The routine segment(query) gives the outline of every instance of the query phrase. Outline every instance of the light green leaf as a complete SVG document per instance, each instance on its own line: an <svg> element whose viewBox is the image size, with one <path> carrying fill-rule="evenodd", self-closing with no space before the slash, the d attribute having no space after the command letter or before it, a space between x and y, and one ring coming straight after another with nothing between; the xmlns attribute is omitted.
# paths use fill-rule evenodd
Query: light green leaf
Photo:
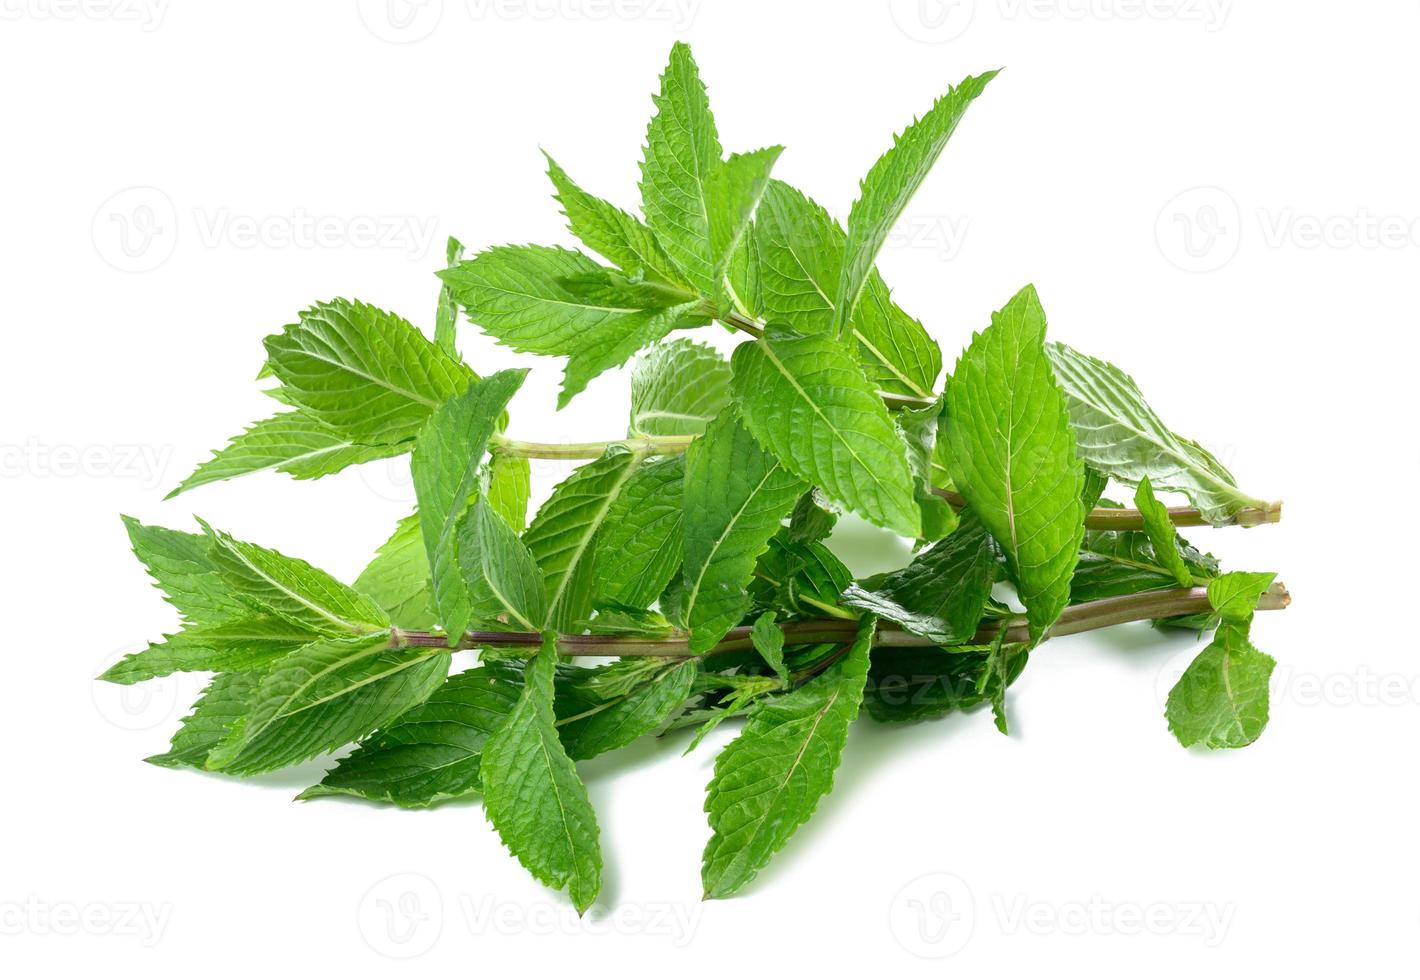
<svg viewBox="0 0 1420 980"><path fill-rule="evenodd" d="M606 704L587 707L576 705L577 710L559 722L559 736L570 758L577 760L588 759L631 743L638 738L658 730L672 713L681 708L690 696L699 668L694 660L661 662L649 680ZM562 696L559 691L557 710L559 717L564 716Z"/></svg>
<svg viewBox="0 0 1420 980"><path fill-rule="evenodd" d="M458 361L460 357L457 347L457 325L458 305L450 286L441 284L436 312L435 331L435 345L451 359ZM447 239L445 267L456 265L464 256L464 246L455 238L451 236Z"/></svg>
<svg viewBox="0 0 1420 980"><path fill-rule="evenodd" d="M575 767L558 738L553 707L557 652L554 635L547 634L541 649L527 666L523 691L508 718L485 742L481 765L485 812L507 847L536 879L554 888L567 888L578 913L585 913L600 891L602 862L596 816Z"/></svg>
<svg viewBox="0 0 1420 980"><path fill-rule="evenodd" d="M548 163L548 174L557 190L556 196L568 221L569 230L589 248L603 256L629 275L661 283L689 288L684 277L647 227L637 218L601 199L588 194L572 181L551 156L544 153Z"/></svg>
<svg viewBox="0 0 1420 980"><path fill-rule="evenodd" d="M655 101L657 111L649 123L641 166L643 210L650 229L692 285L709 295L715 294L717 258L713 251L711 229L714 208L710 199L710 183L722 165L722 152L704 85L687 44L675 43Z"/></svg>
<svg viewBox="0 0 1420 980"><path fill-rule="evenodd" d="M784 658L785 635L783 629L775 623L776 613L772 610L766 610L754 623L751 630L751 640L756 650L779 678L781 683L787 688L790 681Z"/></svg>
<svg viewBox="0 0 1420 980"><path fill-rule="evenodd" d="M286 326L283 332L265 338L269 369L282 383L282 401L303 410L307 416L347 437L369 445L387 445L412 439L432 412L467 385L473 372L438 348L404 319L363 303L337 299L302 312L297 323Z"/></svg>
<svg viewBox="0 0 1420 980"><path fill-rule="evenodd" d="M495 451L491 457L487 495L488 499L493 508L515 532L521 533L527 526L527 513L531 491L531 466L527 457L509 455Z"/></svg>
<svg viewBox="0 0 1420 980"><path fill-rule="evenodd" d="M480 763L486 740L512 712L524 685L521 671L506 663L490 662L450 677L423 702L362 742L317 784L304 791L298 800L343 794L414 809L447 800L464 798L480 791Z"/></svg>
<svg viewBox="0 0 1420 980"><path fill-rule="evenodd" d="M1246 625L1225 621L1220 627L1212 643L1200 653L1169 693L1166 710L1170 730L1184 747L1201 744L1209 748L1238 748L1249 744L1259 737L1268 720L1269 696L1268 685L1276 660L1252 646Z"/></svg>
<svg viewBox="0 0 1420 980"><path fill-rule="evenodd" d="M712 273L713 294L722 305L727 292L724 284L733 258L769 181L769 173L784 147L774 146L748 153L732 155L712 171L706 191L710 209L710 256L713 260Z"/></svg>
<svg viewBox="0 0 1420 980"><path fill-rule="evenodd" d="M213 562L229 590L254 611L275 617L295 628L323 636L358 636L386 629L390 624L387 614L370 599L306 562L254 544L240 541L199 521L208 534Z"/></svg>
<svg viewBox="0 0 1420 980"><path fill-rule="evenodd" d="M959 518L947 500L933 492L932 467L938 435L939 421L945 407L945 395L934 404L923 408L898 410L893 416L907 450L907 457L914 481L914 493L921 516L922 525L921 536L924 541L938 541L948 536L958 526Z"/></svg>
<svg viewBox="0 0 1420 980"><path fill-rule="evenodd" d="M1084 536L1079 559L1071 583L1071 602L1075 603L1174 587L1178 583L1172 567L1157 556L1147 534L1142 531L1110 531L1088 530ZM1219 574L1219 562L1179 539L1174 546L1194 582L1207 582Z"/></svg>
<svg viewBox="0 0 1420 980"><path fill-rule="evenodd" d="M1232 572L1220 576L1209 582L1207 588L1210 604L1224 621L1244 626L1249 623L1262 595L1269 589L1275 578L1273 573Z"/></svg>
<svg viewBox="0 0 1420 980"><path fill-rule="evenodd" d="M439 617L451 639L465 632L472 617L469 596L459 571L456 530L472 496L478 492L486 447L507 405L526 377L526 369L503 371L471 383L463 393L447 402L435 413L418 437L410 468L419 508L421 529L430 566L432 589Z"/></svg>
<svg viewBox="0 0 1420 980"><path fill-rule="evenodd" d="M682 494L685 471L684 456L668 456L646 463L633 473L609 512L603 529L597 538L595 567L600 578L600 597L625 606L647 608L655 602L680 567L683 553Z"/></svg>
<svg viewBox="0 0 1420 980"><path fill-rule="evenodd" d="M351 465L389 457L408 451L409 445L400 443L372 446L362 445L316 422L301 411L281 413L253 424L205 462L168 494L165 500L202 485L256 472L275 470L289 474L298 479L312 479L337 472Z"/></svg>
<svg viewBox="0 0 1420 980"><path fill-rule="evenodd" d="M690 650L702 653L713 646L750 611L750 599L746 587L754 575L755 562L807 487L762 447L739 422L733 410L723 413L687 451L684 499L684 597L681 612L691 632Z"/></svg>
<svg viewBox="0 0 1420 980"><path fill-rule="evenodd" d="M281 620L260 615L213 625L191 627L141 651L127 655L102 674L99 679L120 684L131 684L179 672L204 671L258 671L299 647L317 638L313 633L293 628Z"/></svg>
<svg viewBox="0 0 1420 980"><path fill-rule="evenodd" d="M612 509L643 458L620 445L611 447L602 457L580 467L557 487L537 513L523 538L543 573L549 610L546 628L564 631L591 616L597 585L595 565L597 535L605 525Z"/></svg>
<svg viewBox="0 0 1420 980"><path fill-rule="evenodd" d="M156 585L187 624L215 624L246 616L250 611L247 605L235 598L212 556L212 543L207 536L145 524L125 515L123 520L134 554L144 565Z"/></svg>
<svg viewBox="0 0 1420 980"><path fill-rule="evenodd" d="M1133 379L1113 365L1080 353L1061 343L1049 343L1046 348L1059 383L1064 393L1074 427L1079 455L1091 467L1112 478L1135 486L1147 476L1155 489L1184 493L1211 524L1228 524L1243 508L1268 508L1269 504L1240 492L1230 474L1198 445L1169 431L1145 401Z"/></svg>
<svg viewBox="0 0 1420 980"><path fill-rule="evenodd" d="M249 698L247 713L207 756L206 767L244 776L282 768L362 738L428 698L447 676L450 663L449 653L415 648L390 650L388 632L359 637L322 638L294 652L266 672Z"/></svg>
<svg viewBox="0 0 1420 980"><path fill-rule="evenodd" d="M845 258L836 297L835 330L842 336L881 246L945 147L967 108L997 73L993 71L974 77L968 77L935 102L932 108L895 138L893 146L876 162L862 182L860 196L850 210Z"/></svg>
<svg viewBox="0 0 1420 980"><path fill-rule="evenodd" d="M905 447L881 399L843 347L827 334L804 335L772 323L761 338L739 345L732 356L733 389L748 430L792 472L869 521L909 537L918 537L922 529Z"/></svg>
<svg viewBox="0 0 1420 980"><path fill-rule="evenodd" d="M246 713L249 700L257 687L260 677L259 672L227 672L218 674L207 686L172 738L169 751L146 758L149 763L168 768L183 766L204 769L209 753L225 739Z"/></svg>
<svg viewBox="0 0 1420 980"><path fill-rule="evenodd" d="M1084 469L1075 454L1074 437L1061 393L1056 386L1043 347L1046 319L1033 286L1027 286L993 317L990 327L976 336L959 361L948 388L943 437L948 443L949 463L956 486L1001 547L1027 611L1033 643L1038 641L1069 602L1071 579L1083 533Z"/></svg>
<svg viewBox="0 0 1420 980"><path fill-rule="evenodd" d="M1149 480L1146 475L1140 482L1135 495L1135 504L1143 519L1145 530L1155 556L1172 575L1179 586L1187 588L1193 585L1193 576L1179 550L1177 532L1169 517L1168 510L1153 494Z"/></svg>
<svg viewBox="0 0 1420 980"><path fill-rule="evenodd" d="M945 645L969 642L976 633L990 596L997 566L997 552L988 531L970 508L962 512L960 527L951 535L915 557L909 565L886 576L871 591L855 584L841 598L848 607L870 612L897 624L907 631Z"/></svg>
<svg viewBox="0 0 1420 980"><path fill-rule="evenodd" d="M802 823L811 816L820 798L830 792L847 734L862 700L876 620L866 615L847 654L814 679L789 694L756 704L739 736L718 755L705 806L713 833L703 855L702 876L706 899L729 897L750 882Z"/></svg>
<svg viewBox="0 0 1420 980"><path fill-rule="evenodd" d="M771 180L756 217L754 238L760 261L760 296L766 319L782 319L802 333L832 332L837 309L836 302L846 238L838 223L820 206L788 184ZM882 277L873 269L849 323L856 354L869 380L883 391L931 399L942 364L941 350L921 325L895 305Z"/></svg>
<svg viewBox="0 0 1420 980"><path fill-rule="evenodd" d="M489 249L440 274L466 311L470 320L503 344L521 352L568 356L559 406L563 407L595 377L606 370L620 365L639 350L655 342L688 317L701 301L665 308L647 308L585 297L574 286L607 270L579 252L548 246L504 246Z"/></svg>
<svg viewBox="0 0 1420 980"><path fill-rule="evenodd" d="M542 573L528 548L493 509L487 500L480 497L471 506L459 529L458 559L469 598L471 621L489 625L496 619L502 619L515 628L535 632L541 629L548 612Z"/></svg>
<svg viewBox="0 0 1420 980"><path fill-rule="evenodd" d="M652 347L638 358L631 380L631 408L630 431L633 436L693 436L702 434L711 420L730 402L730 366L712 347L684 339L677 339Z"/></svg>
<svg viewBox="0 0 1420 980"><path fill-rule="evenodd" d="M400 521L389 539L379 547L374 558L355 580L352 587L370 598L386 611L394 624L405 629L431 629L438 621L432 598L429 561L421 531L419 516L416 511Z"/></svg>

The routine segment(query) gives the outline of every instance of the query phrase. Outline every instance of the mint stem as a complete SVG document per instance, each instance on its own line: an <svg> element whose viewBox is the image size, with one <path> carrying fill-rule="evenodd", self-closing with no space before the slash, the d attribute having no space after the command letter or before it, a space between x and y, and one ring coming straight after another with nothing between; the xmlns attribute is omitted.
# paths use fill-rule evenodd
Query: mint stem
<svg viewBox="0 0 1420 980"><path fill-rule="evenodd" d="M1154 591L1090 601L1067 607L1046 635L1050 639L1134 622L1211 612L1205 587ZM697 656L689 650L689 638L683 634L662 638L647 638L563 633L557 641L562 655L608 657L653 656L685 659ZM856 619L824 618L783 623L787 641L793 644L850 642L857 631ZM539 632L467 631L453 649L503 649L536 648L543 642ZM393 647L447 647L449 638L440 632L392 630ZM890 647L941 647L937 642L896 629L879 628L874 645ZM700 657L751 650L750 626L731 629L722 642ZM1260 599L1258 610L1281 610L1291 603L1286 587L1277 581ZM999 620L984 623L967 646L989 645L999 628ZM1026 642L1030 638L1023 616L1015 615L1008 629L1007 642Z"/></svg>

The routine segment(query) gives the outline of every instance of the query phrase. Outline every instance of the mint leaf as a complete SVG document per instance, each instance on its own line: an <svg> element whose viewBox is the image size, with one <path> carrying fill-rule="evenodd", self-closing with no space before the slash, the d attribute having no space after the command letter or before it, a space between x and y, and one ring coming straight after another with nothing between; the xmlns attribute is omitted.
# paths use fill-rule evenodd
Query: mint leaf
<svg viewBox="0 0 1420 980"><path fill-rule="evenodd" d="M828 335L804 335L771 323L762 338L739 345L732 356L733 390L748 429L790 471L874 524L917 538L921 529L905 447L881 399L843 347Z"/></svg>
<svg viewBox="0 0 1420 980"><path fill-rule="evenodd" d="M548 610L541 571L528 548L493 509L487 500L480 497L471 507L459 530L458 560L468 594L471 620L488 625L500 619L517 629L538 632L547 618Z"/></svg>
<svg viewBox="0 0 1420 980"><path fill-rule="evenodd" d="M494 452L490 461L487 497L494 511L517 533L521 533L527 526L527 513L531 492L531 467L529 458Z"/></svg>
<svg viewBox="0 0 1420 980"><path fill-rule="evenodd" d="M684 598L681 612L691 633L691 650L698 653L710 649L749 612L750 599L746 589L753 575L755 563L806 486L761 447L730 411L721 415L687 452L684 504Z"/></svg>
<svg viewBox="0 0 1420 980"><path fill-rule="evenodd" d="M1145 531L1155 555L1172 575L1179 586L1187 588L1193 585L1193 576L1178 548L1178 535L1169 517L1168 510L1153 494L1149 480L1146 475L1140 482L1135 497L1135 504L1142 516L1145 526Z"/></svg>
<svg viewBox="0 0 1420 980"><path fill-rule="evenodd" d="M1135 486L1147 476L1155 489L1185 493L1210 524L1225 524L1244 508L1265 508L1269 505L1239 491L1231 474L1202 448L1170 431L1145 401L1133 379L1110 363L1082 354L1063 344L1050 342L1046 349L1066 400L1075 430L1079 456L1091 467L1112 478Z"/></svg>
<svg viewBox="0 0 1420 980"><path fill-rule="evenodd" d="M843 335L868 274L884 241L942 152L969 105L997 73L993 71L974 77L968 77L937 100L929 111L895 138L893 146L875 163L861 184L861 194L849 213L848 240L837 296L834 329Z"/></svg>
<svg viewBox="0 0 1420 980"><path fill-rule="evenodd" d="M408 446L399 443L373 446L363 445L320 424L300 411L281 413L253 424L205 462L168 494L166 500L203 485L257 472L276 470L300 479L312 479L337 472L351 465L389 457L408 451Z"/></svg>
<svg viewBox="0 0 1420 980"><path fill-rule="evenodd" d="M489 736L504 723L513 710L523 687L522 672L509 664L490 662L448 678L423 702L362 742L317 784L304 791L298 800L343 794L410 808L426 807L447 800L460 799L479 792L482 751Z"/></svg>
<svg viewBox="0 0 1420 980"><path fill-rule="evenodd" d="M548 174L557 190L556 196L568 221L569 230L589 248L605 257L630 276L689 289L689 285L649 229L640 220L605 201L588 194L572 181L551 156L544 153L548 163Z"/></svg>
<svg viewBox="0 0 1420 980"><path fill-rule="evenodd" d="M1141 531L1122 532L1091 530L1085 532L1078 561L1071 583L1071 602L1077 603L1177 586L1177 577L1171 563L1159 558L1147 534ZM1219 565L1215 559L1178 539L1173 549L1179 554L1193 581L1206 582L1219 574Z"/></svg>
<svg viewBox="0 0 1420 980"><path fill-rule="evenodd" d="M630 431L633 436L692 436L702 434L709 423L730 401L731 372L728 363L709 346L683 339L677 339L652 347L638 358L631 380L631 408Z"/></svg>
<svg viewBox="0 0 1420 980"><path fill-rule="evenodd" d="M131 684L179 672L204 671L259 671L295 649L318 638L310 632L294 629L284 622L271 617L253 616L248 618L213 625L193 627L166 637L165 641L124 657L101 675L99 679L120 684Z"/></svg>
<svg viewBox="0 0 1420 980"><path fill-rule="evenodd" d="M638 468L631 476L609 512L605 525L597 538L595 566L598 570L601 598L624 606L647 608L653 604L680 568L683 550L682 504L685 464L683 455L654 460Z"/></svg>
<svg viewBox="0 0 1420 980"><path fill-rule="evenodd" d="M1268 720L1268 685L1276 660L1252 646L1245 626L1225 621L1219 628L1214 640L1190 665L1169 694L1166 710L1170 730L1185 747L1201 744L1209 748L1238 748L1249 744L1259 737Z"/></svg>
<svg viewBox="0 0 1420 980"><path fill-rule="evenodd" d="M668 307L645 308L640 301L631 304L586 296L576 285L605 274L605 268L578 252L547 246L503 246L489 249L440 273L472 321L500 343L520 352L568 357L558 408L563 407L599 373L622 364L635 353L665 336L675 326L698 321L688 318L701 301Z"/></svg>
<svg viewBox="0 0 1420 980"><path fill-rule="evenodd" d="M802 333L831 332L834 328L846 235L825 209L788 184L771 180L756 218L754 240L758 249L761 303L768 320L783 320ZM863 294L849 321L856 354L869 380L883 391L930 399L943 364L940 349L923 327L895 304L880 274L870 271Z"/></svg>
<svg viewBox="0 0 1420 980"><path fill-rule="evenodd" d="M620 446L614 446L601 457L579 468L553 490L522 537L543 573L549 610L546 628L564 630L590 617L597 587L595 564L597 535L607 523L609 513L639 465L643 457Z"/></svg>
<svg viewBox="0 0 1420 980"><path fill-rule="evenodd" d="M429 562L422 535L419 514L415 512L400 520L389 539L379 547L374 558L353 583L354 589L367 596L385 610L394 624L405 629L430 629L437 621L431 591Z"/></svg>
<svg viewBox="0 0 1420 980"><path fill-rule="evenodd" d="M653 663L656 672L644 683L607 703L589 706L567 699L573 703L564 709L562 693L558 695L559 736L570 758L578 760L588 759L629 744L641 736L658 730L675 711L681 708L689 697L700 668L694 660Z"/></svg>
<svg viewBox="0 0 1420 980"><path fill-rule="evenodd" d="M368 636L323 638L295 651L264 674L249 698L247 712L207 757L206 767L241 775L270 771L295 764L363 737L428 698L447 676L451 655L428 649L389 649L389 634L381 633Z"/></svg>
<svg viewBox="0 0 1420 980"><path fill-rule="evenodd" d="M246 712L248 702L259 682L260 672L229 672L217 674L207 686L173 737L169 751L149 757L144 761L166 768L187 767L205 769L209 753L226 738L234 726L238 725Z"/></svg>
<svg viewBox="0 0 1420 980"><path fill-rule="evenodd" d="M947 500L935 493L933 487L933 462L938 435L939 421L945 407L944 396L933 405L918 409L904 409L895 413L894 419L907 450L907 457L914 481L914 493L921 516L921 538L927 541L938 541L948 536L959 524L958 516Z"/></svg>
<svg viewBox="0 0 1420 980"><path fill-rule="evenodd" d="M1271 573L1232 572L1220 576L1209 582L1207 588L1210 603L1223 621L1241 625L1248 625L1262 595L1268 590L1276 576Z"/></svg>
<svg viewBox="0 0 1420 980"><path fill-rule="evenodd" d="M483 458L487 446L509 401L519 388L528 373L523 369L503 371L471 383L464 392L440 407L419 434L410 467L419 508L420 525L430 568L433 594L439 617L450 637L460 636L467 628L473 615L468 594L459 572L456 530L472 496L478 491Z"/></svg>
<svg viewBox="0 0 1420 980"><path fill-rule="evenodd" d="M282 399L314 420L344 436L369 445L388 445L412 439L432 412L465 387L473 373L429 341L404 319L363 303L337 299L302 312L297 323L266 339L267 367L282 383Z"/></svg>
<svg viewBox="0 0 1420 980"><path fill-rule="evenodd" d="M240 541L199 521L207 532L211 545L212 562L229 590L254 611L270 615L300 630L323 636L363 635L384 630L390 625L388 617L373 601L306 562L254 544Z"/></svg>
<svg viewBox="0 0 1420 980"><path fill-rule="evenodd" d="M909 565L886 576L871 590L855 583L842 596L843 605L875 614L900 626L905 631L948 645L968 642L975 636L996 577L997 550L983 523L970 508L962 512L960 526L953 534L915 557Z"/></svg>
<svg viewBox="0 0 1420 980"><path fill-rule="evenodd" d="M248 615L249 607L233 596L212 555L211 541L207 536L145 524L125 515L123 520L133 552L144 565L155 584L178 611L184 622L191 624L219 623Z"/></svg>
<svg viewBox="0 0 1420 980"><path fill-rule="evenodd" d="M460 357L457 348L457 325L458 305L451 289L446 285L441 285L436 312L435 329L435 345L451 359L458 361ZM465 247L455 238L451 236L447 240L445 262L446 266L453 266L463 258Z"/></svg>
<svg viewBox="0 0 1420 980"><path fill-rule="evenodd" d="M719 754L705 804L713 834L703 854L702 875L706 898L729 897L750 882L814 811L820 798L829 793L850 725L856 716L862 700L875 624L873 616L863 618L857 638L844 656L817 677L789 694L756 704L740 735Z"/></svg>
<svg viewBox="0 0 1420 980"><path fill-rule="evenodd" d="M706 189L709 208L709 254L713 261L711 272L712 295L721 301L729 295L725 282L733 258L769 181L769 173L784 147L776 146L741 154L733 154L711 173Z"/></svg>
<svg viewBox="0 0 1420 980"><path fill-rule="evenodd" d="M771 609L761 614L751 628L751 640L755 649L774 672L784 686L788 688L790 680L784 659L785 636L782 628L775 623L776 614Z"/></svg>
<svg viewBox="0 0 1420 980"><path fill-rule="evenodd" d="M1083 533L1084 470L1075 454L1074 438L1063 398L1055 384L1043 347L1046 319L1033 286L1027 286L1007 304L961 356L948 389L943 438L948 442L949 462L956 486L1001 547L1028 613L1032 642L1038 642L1069 601L1069 585Z"/></svg>
<svg viewBox="0 0 1420 980"><path fill-rule="evenodd" d="M553 705L557 650L555 637L548 633L540 650L527 666L524 687L511 713L484 745L481 766L485 812L509 850L535 878L553 888L567 888L580 915L590 907L600 889L602 861L597 823L588 795L557 735Z"/></svg>
<svg viewBox="0 0 1420 980"><path fill-rule="evenodd" d="M998 630L986 655L984 669L978 680L978 690L990 700L994 724L1002 734L1010 734L1006 710L1006 690L1014 676L1012 669L1012 658L1005 641L1008 631L1007 625L1003 624Z"/></svg>

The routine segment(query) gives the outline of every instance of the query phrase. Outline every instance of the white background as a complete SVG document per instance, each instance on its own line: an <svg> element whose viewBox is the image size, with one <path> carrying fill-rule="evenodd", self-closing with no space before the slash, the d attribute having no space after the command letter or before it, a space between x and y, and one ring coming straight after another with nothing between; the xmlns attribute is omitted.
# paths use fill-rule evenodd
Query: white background
<svg viewBox="0 0 1420 980"><path fill-rule="evenodd" d="M5 793L0 888L0 969L13 976L215 977L317 970L356 978L559 971L695 977L819 965L896 974L1242 976L1268 970L1395 972L1414 958L1420 913L1414 750L1420 723L1420 660L1408 626L1416 541L1409 496L1417 476L1414 276L1420 245L1418 3L1256 0L906 0L890 3L542 0L527 7L449 0L386 14L386 3L0 0L3 166L0 188L5 642L0 718ZM1038 284L1056 337L1132 370L1164 419L1218 451L1251 494L1287 500L1282 526L1197 535L1234 568L1279 571L1296 597L1291 611L1259 616L1255 639L1278 659L1272 721L1260 743L1240 752L1200 755L1177 747L1161 718L1161 692L1201 643L1139 627L1049 643L1010 694L1015 733L1003 739L980 712L910 729L856 724L832 797L742 898L701 904L702 793L728 729L686 759L682 740L637 746L581 767L599 812L609 870L602 900L582 923L505 854L476 804L412 813L342 802L289 803L321 764L244 782L147 766L195 695L199 679L166 680L128 693L90 678L176 621L128 552L118 514L190 528L192 515L352 578L413 500L402 460L307 484L267 475L161 499L208 451L272 408L254 384L263 338L313 300L354 295L431 326L443 243L569 242L542 171L543 145L588 189L633 207L649 98L674 38L693 43L728 151L785 143L778 172L845 217L859 178L902 126L962 75L1007 66L971 111L879 263L900 302L954 353L1027 280ZM606 375L560 415L551 410L560 366L547 360L514 403L514 434L544 440L613 437L624 428L624 375ZM479 372L525 362L466 329L463 351ZM539 495L564 471L541 465Z"/></svg>

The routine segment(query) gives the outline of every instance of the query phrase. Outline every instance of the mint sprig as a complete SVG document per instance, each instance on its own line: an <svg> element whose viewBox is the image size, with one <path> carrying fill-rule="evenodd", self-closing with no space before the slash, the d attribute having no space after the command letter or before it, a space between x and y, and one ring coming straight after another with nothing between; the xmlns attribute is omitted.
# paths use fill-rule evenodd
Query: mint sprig
<svg viewBox="0 0 1420 980"><path fill-rule="evenodd" d="M987 707L1000 732L1009 732L1009 687L1048 639L1142 620L1215 633L1168 697L1167 727L1182 744L1231 749L1254 741L1266 725L1272 659L1251 638L1255 611L1285 608L1289 594L1271 575L1229 571L1179 536L1180 527L1275 524L1281 506L1248 494L1209 451L1165 426L1126 373L1047 338L1045 306L1026 286L968 338L949 378L934 335L896 303L875 262L879 249L994 72L965 80L901 133L863 180L845 228L805 193L772 176L780 146L725 155L699 69L686 45L674 46L642 151L640 215L584 191L550 155L547 172L571 233L587 248L499 243L472 252L450 238L430 335L394 313L344 298L314 304L265 340L264 378L283 410L240 433L173 491L181 494L247 473L277 471L306 480L408 453L419 508L399 522L351 586L309 563L208 527L195 534L125 520L132 549L179 614L180 628L110 667L103 679L130 685L184 670L214 675L156 763L251 776L344 751L302 799L339 795L414 809L477 796L506 847L539 881L566 891L580 913L597 901L604 861L596 815L576 763L658 734L692 750L717 726L744 717L742 730L719 754L708 795L702 892L719 899L744 890L828 794L860 708L875 724L920 720ZM559 409L604 373L634 360L626 434L588 443L529 442L506 434L527 369L474 373L458 353L461 320L515 351L566 359ZM835 550L835 528L848 512L912 543L913 557L884 573L858 578ZM530 517L532 458L580 461ZM686 332L719 323L741 339L730 359ZM483 663L451 674L456 651L477 651ZM1110 484L1132 488L1133 509L1108 500Z"/></svg>

